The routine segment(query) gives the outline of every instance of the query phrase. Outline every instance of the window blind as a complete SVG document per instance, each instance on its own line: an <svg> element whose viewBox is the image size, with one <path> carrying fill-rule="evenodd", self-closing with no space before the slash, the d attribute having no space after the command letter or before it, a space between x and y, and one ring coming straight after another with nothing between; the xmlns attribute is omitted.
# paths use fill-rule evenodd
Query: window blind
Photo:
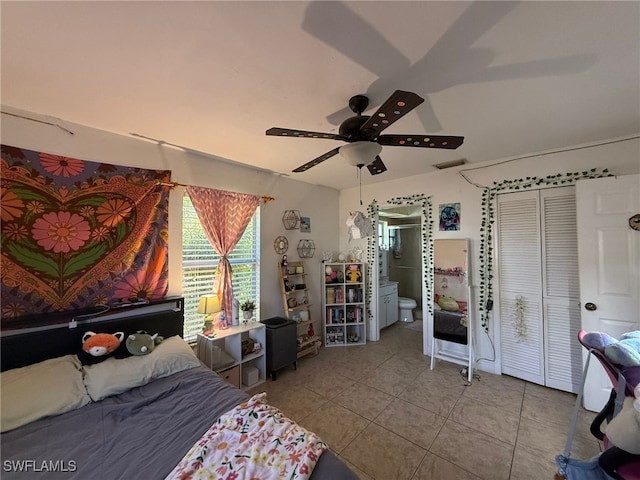
<svg viewBox="0 0 640 480"><path fill-rule="evenodd" d="M214 279L220 257L211 245L201 225L189 196L185 193L183 197L183 238L182 257L183 279L183 294L185 301L185 315L184 336L185 340L194 340L197 334L202 331L204 315L196 313L200 296L212 293ZM229 257L232 269L232 280L234 295L240 302L247 300L254 300L256 304L256 319L259 317L260 230L260 208L258 206L242 237ZM225 312L229 321L233 312Z"/></svg>

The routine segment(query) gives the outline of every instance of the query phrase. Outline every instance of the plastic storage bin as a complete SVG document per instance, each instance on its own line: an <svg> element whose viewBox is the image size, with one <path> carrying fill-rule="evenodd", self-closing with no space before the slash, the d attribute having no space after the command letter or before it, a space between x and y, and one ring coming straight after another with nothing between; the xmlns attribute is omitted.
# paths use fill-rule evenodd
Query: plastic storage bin
<svg viewBox="0 0 640 480"><path fill-rule="evenodd" d="M295 321L280 317L275 317L260 321L265 325L266 335L266 357L267 371L271 376L272 380L275 381L277 376L277 371L292 364L295 370L297 363L297 325Z"/></svg>
<svg viewBox="0 0 640 480"><path fill-rule="evenodd" d="M259 381L259 373L258 369L254 366L247 366L242 369L242 384L249 387L255 384Z"/></svg>

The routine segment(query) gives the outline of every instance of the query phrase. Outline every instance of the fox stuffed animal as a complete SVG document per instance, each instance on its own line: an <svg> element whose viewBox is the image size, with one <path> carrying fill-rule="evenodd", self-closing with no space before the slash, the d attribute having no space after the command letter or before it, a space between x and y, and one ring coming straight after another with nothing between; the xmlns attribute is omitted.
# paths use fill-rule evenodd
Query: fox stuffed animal
<svg viewBox="0 0 640 480"><path fill-rule="evenodd" d="M118 348L124 338L124 332L117 332L113 334L103 333L96 333L88 330L82 337L82 347L83 351L95 357L104 356L110 354Z"/></svg>

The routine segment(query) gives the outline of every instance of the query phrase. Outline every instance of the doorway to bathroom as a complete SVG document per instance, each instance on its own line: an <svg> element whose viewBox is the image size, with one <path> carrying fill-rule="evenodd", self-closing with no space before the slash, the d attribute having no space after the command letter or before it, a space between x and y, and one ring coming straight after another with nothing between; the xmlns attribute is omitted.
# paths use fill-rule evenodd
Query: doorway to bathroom
<svg viewBox="0 0 640 480"><path fill-rule="evenodd" d="M385 274L389 281L398 282L398 297L408 298L416 301L415 311L422 309L422 298L421 237L421 225L419 217L415 218L388 218L388 240L389 248L386 252L387 262L387 270Z"/></svg>
<svg viewBox="0 0 640 480"><path fill-rule="evenodd" d="M375 314L377 334L379 338L380 329L397 322L406 322L406 326L418 331L422 320L423 306L427 306L427 294L426 287L428 231L425 215L427 198L421 201L403 204L393 200L378 209L375 218L378 235L374 250L377 261L371 270L371 280L373 285L372 310ZM393 318L389 318L385 294L388 284L397 285L398 308L394 308ZM425 351L424 329L427 326L423 325L423 354ZM385 318L384 326L377 323L380 318ZM415 321L410 325L411 320Z"/></svg>

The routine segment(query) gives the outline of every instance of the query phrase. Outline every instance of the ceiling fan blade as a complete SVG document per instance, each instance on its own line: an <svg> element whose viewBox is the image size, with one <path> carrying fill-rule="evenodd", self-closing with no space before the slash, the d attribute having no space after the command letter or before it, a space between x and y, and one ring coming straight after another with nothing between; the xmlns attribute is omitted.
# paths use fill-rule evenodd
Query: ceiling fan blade
<svg viewBox="0 0 640 480"><path fill-rule="evenodd" d="M339 135L327 133L298 130L275 127L272 127L266 131L266 135L276 136L280 136L298 138L317 138L326 139L343 140Z"/></svg>
<svg viewBox="0 0 640 480"><path fill-rule="evenodd" d="M374 161L367 165L367 167L371 175L375 175L380 174L388 170L380 157L381 156L376 156L376 158Z"/></svg>
<svg viewBox="0 0 640 480"><path fill-rule="evenodd" d="M464 138L459 136L451 136L427 135L423 134L421 135L382 135L378 137L377 141L380 145L399 146L432 148L456 149L463 144Z"/></svg>
<svg viewBox="0 0 640 480"><path fill-rule="evenodd" d="M331 2L313 1L306 8L302 25L302 29L379 77L393 76L395 72L404 72L411 66L411 61L382 34L379 29L371 24L351 9L348 2L335 1Z"/></svg>
<svg viewBox="0 0 640 480"><path fill-rule="evenodd" d="M375 136L425 101L423 98L414 93L398 90L396 90L361 127L361 131L370 136Z"/></svg>
<svg viewBox="0 0 640 480"><path fill-rule="evenodd" d="M416 112L424 131L431 132L439 132L443 129L437 117L432 104L428 95L425 99L425 101Z"/></svg>
<svg viewBox="0 0 640 480"><path fill-rule="evenodd" d="M331 157L339 153L340 146L316 158L293 170L293 172L298 173L303 172L317 165Z"/></svg>

